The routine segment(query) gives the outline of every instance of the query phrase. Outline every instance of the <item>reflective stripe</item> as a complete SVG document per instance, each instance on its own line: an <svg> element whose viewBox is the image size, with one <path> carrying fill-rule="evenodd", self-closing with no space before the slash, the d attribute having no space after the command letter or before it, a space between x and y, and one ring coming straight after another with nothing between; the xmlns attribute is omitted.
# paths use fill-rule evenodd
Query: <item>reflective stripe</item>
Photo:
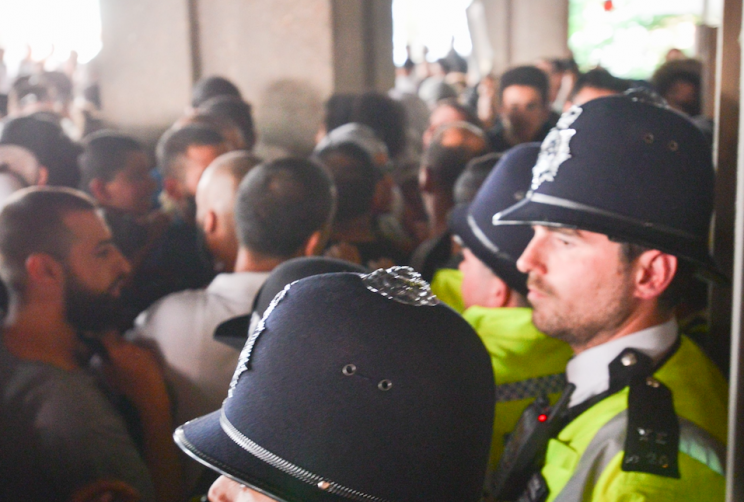
<svg viewBox="0 0 744 502"><path fill-rule="evenodd" d="M726 447L709 433L690 421L680 417L680 440L679 451L702 463L715 472L725 476Z"/></svg>
<svg viewBox="0 0 744 502"><path fill-rule="evenodd" d="M661 224L644 221L634 218L598 208L566 199L539 193L531 192L522 202L494 215L491 222L496 225L515 223L507 219L508 215L518 208L531 202L547 205L562 207L587 213L599 215L618 221L634 225L639 227L653 229L659 232L673 235L694 241L699 241L700 237L688 232L684 231ZM518 223L523 224L528 223L520 220ZM539 222L530 222L532 223L539 224Z"/></svg>
<svg viewBox="0 0 744 502"><path fill-rule="evenodd" d="M499 248L493 243L488 238L479 227L471 214L467 214L467 221L468 225L475 236L481 243L486 248L493 253L498 255L500 252Z"/></svg>
<svg viewBox="0 0 744 502"><path fill-rule="evenodd" d="M624 410L607 422L596 434L584 452L572 476L553 502L581 502L586 491L592 488L614 457L623 452L627 428L627 410ZM725 475L725 468L726 448L717 440L706 431L688 420L680 417L680 442L679 451L702 463L718 474Z"/></svg>
<svg viewBox="0 0 744 502"><path fill-rule="evenodd" d="M520 400L530 398L536 398L542 395L546 395L561 392L566 385L566 378L564 373L560 373L499 385L496 388L496 403L503 402Z"/></svg>

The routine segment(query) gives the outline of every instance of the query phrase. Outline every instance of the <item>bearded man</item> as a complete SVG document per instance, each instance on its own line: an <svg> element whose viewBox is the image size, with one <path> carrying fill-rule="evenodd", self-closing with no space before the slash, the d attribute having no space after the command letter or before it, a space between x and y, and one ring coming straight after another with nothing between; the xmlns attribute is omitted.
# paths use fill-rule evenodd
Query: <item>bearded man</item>
<svg viewBox="0 0 744 502"><path fill-rule="evenodd" d="M131 267L113 243L111 234L91 198L72 189L34 187L15 193L0 213L0 276L8 289L9 305L0 340L0 452L0 500L69 500L75 492L100 480L120 481L134 488L144 500L177 500L179 473L177 452L170 444L171 409L160 368L151 352L127 343L111 332L101 335L116 326L121 286ZM141 421L142 449L138 450L123 420L100 383L125 396L134 407ZM91 352L98 353L106 382L99 382L88 369Z"/></svg>

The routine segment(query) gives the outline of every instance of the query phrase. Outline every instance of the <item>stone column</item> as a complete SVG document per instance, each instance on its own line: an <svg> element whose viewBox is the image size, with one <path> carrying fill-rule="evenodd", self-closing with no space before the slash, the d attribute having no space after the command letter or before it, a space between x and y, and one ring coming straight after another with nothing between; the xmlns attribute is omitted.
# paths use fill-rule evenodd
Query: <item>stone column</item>
<svg viewBox="0 0 744 502"><path fill-rule="evenodd" d="M569 4L568 0L474 0L481 6L469 8L483 12L483 20L493 52L493 73L498 74L513 66L533 63L540 58L566 57L570 54L567 43L568 33L568 14ZM471 18L470 22L480 22Z"/></svg>
<svg viewBox="0 0 744 502"><path fill-rule="evenodd" d="M112 125L129 132L149 142L181 115L189 102L192 79L191 57L189 46L189 21L186 2L182 0L101 0L102 32L103 47L95 62L99 71L104 119Z"/></svg>

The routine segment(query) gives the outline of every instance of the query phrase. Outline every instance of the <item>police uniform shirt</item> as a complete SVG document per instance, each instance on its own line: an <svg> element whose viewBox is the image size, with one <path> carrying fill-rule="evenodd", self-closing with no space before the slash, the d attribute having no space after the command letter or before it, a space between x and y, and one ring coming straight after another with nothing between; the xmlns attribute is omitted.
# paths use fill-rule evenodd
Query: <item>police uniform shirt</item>
<svg viewBox="0 0 744 502"><path fill-rule="evenodd" d="M570 407L580 404L597 395L609 390L609 364L622 352L628 348L633 348L649 356L657 364L668 352L674 344L678 336L678 327L676 319L672 319L666 322L605 343L586 350L574 357L568 362L566 370L567 381L577 386L570 399Z"/></svg>

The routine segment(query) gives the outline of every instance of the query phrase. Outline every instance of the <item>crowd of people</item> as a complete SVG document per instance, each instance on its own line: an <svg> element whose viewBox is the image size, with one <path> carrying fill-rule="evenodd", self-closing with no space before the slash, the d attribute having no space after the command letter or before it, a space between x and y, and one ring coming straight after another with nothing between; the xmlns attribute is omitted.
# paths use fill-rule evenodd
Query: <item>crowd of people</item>
<svg viewBox="0 0 744 502"><path fill-rule="evenodd" d="M704 281L723 279L706 250L714 193L710 121L700 115L700 63L686 59L666 62L648 82L629 82L598 68L582 73L571 60L549 60L513 68L468 87L465 62L455 54L432 64L399 67L395 90L333 95L327 100L312 156L261 148L251 109L236 85L223 77L209 76L194 84L189 110L160 137L154 154L135 138L91 122L70 133L71 80L60 72L37 72L14 81L0 132L0 271L5 294L0 363L0 496L2 500L125 501L239 500L244 501L519 501L724 500L727 381L692 339L706 334L690 328L706 306Z"/></svg>

